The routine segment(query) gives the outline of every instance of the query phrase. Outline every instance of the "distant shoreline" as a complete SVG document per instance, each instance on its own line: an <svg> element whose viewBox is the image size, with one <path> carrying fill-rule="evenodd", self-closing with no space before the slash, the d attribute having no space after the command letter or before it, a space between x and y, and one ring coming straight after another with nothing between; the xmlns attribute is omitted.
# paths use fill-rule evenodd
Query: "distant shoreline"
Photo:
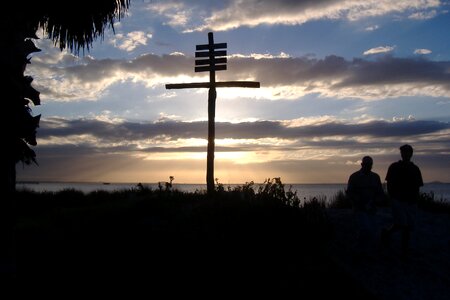
<svg viewBox="0 0 450 300"><path fill-rule="evenodd" d="M41 184L39 183L45 184L49 183L54 184L114 184L120 185L125 184L138 184L138 183L151 185L158 184L158 182L124 182L102 181L45 181L23 180L19 180L15 183L20 184ZM348 182L336 183L282 183L286 186L293 185L346 185ZM442 184L443 185L450 184L450 182L430 181L423 184L428 185L433 184L438 185ZM206 183L175 183L173 184L184 185L206 185ZM226 185L242 185L246 183L220 183ZM256 185L264 184L264 182L259 183L255 182L253 183Z"/></svg>

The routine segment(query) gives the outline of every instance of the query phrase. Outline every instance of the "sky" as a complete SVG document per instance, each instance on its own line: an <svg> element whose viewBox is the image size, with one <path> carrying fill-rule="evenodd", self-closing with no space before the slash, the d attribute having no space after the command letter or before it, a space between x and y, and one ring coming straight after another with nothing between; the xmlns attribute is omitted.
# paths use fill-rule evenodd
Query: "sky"
<svg viewBox="0 0 450 300"><path fill-rule="evenodd" d="M165 90L165 83L208 82L209 72L195 73L195 45L208 43L208 32L214 32L215 43L227 42L227 70L216 72L216 81L259 81L260 89L217 88L216 124L215 178L222 183L262 182L267 178L280 177L284 183L346 183L350 174L360 168L361 157L368 155L374 159L374 170L384 180L388 166L400 159L399 147L407 142L414 147L413 161L420 167L425 182L437 181L450 182L450 18L450 2L434 0L385 0L347 1L319 0L228 0L222 1L132 0L127 15L122 18L87 50L77 55L58 48L39 31L35 43L42 51L34 54L25 72L34 78L33 87L41 92L41 106L31 107L34 115L42 114L35 150L39 166L17 166L18 180L98 182L149 182L168 181L170 175L175 177L174 183L206 183L207 109L207 89Z"/></svg>

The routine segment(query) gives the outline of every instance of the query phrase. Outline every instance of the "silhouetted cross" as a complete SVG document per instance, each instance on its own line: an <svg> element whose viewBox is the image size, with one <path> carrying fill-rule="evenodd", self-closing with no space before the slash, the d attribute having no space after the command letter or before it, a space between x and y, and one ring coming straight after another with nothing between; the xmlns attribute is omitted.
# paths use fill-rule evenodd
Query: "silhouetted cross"
<svg viewBox="0 0 450 300"><path fill-rule="evenodd" d="M226 70L226 66L227 60L226 55L226 50L216 50L228 48L226 43L220 43L214 44L213 32L208 32L208 44L197 45L195 56L197 58L208 58L206 59L200 59L195 61L195 72L201 72L210 71L210 82L192 83L170 84L166 84L166 89L206 88L209 88L208 101L208 135L207 158L207 172L206 176L207 186L207 191L210 196L214 192L214 159L215 137L215 116L216 88L219 87L233 87L260 88L260 82L244 81L237 81L215 82L215 71Z"/></svg>

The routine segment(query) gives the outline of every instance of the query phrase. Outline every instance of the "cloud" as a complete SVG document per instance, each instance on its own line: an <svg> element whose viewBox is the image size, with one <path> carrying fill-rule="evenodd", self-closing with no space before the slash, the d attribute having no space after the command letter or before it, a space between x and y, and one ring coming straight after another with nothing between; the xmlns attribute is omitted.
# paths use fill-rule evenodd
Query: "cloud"
<svg viewBox="0 0 450 300"><path fill-rule="evenodd" d="M434 18L437 14L437 11L435 10L432 10L428 11L421 11L413 13L407 17L410 19L417 20L425 20Z"/></svg>
<svg viewBox="0 0 450 300"><path fill-rule="evenodd" d="M448 167L450 143L450 122L418 120L413 117L396 117L393 121L365 118L350 120L337 119L331 115L278 121L263 120L250 122L216 122L216 156L217 176L225 182L228 175L219 172L228 172L234 176L248 176L248 180L260 180L259 175L274 176L281 174L292 182L324 180L330 182L345 180L355 166L345 162L355 162L365 155L374 156L376 167L385 169L389 163L398 159L398 146L403 143L411 143L415 149L415 161L427 162L428 180L432 178L442 180L448 177ZM94 118L72 119L57 117L42 119L38 134L37 154L40 167L36 169L28 168L19 171L19 178L46 180L117 181L129 180L134 181L159 180L174 174L180 181L184 171L190 174L189 180L203 183L206 154L207 121L179 122L176 116L162 115L159 121L151 122L133 122L113 118L106 112ZM306 178L294 177L299 170L305 173ZM332 165L333 173L323 174ZM433 160L433 155L441 160L440 164ZM255 172L251 174L244 173L247 168Z"/></svg>
<svg viewBox="0 0 450 300"><path fill-rule="evenodd" d="M288 58L292 57L290 55L283 52L279 52L281 53L279 55L275 55L268 53L263 54L257 53L251 53L250 55L234 54L229 56L229 58L245 58L264 59L283 58Z"/></svg>
<svg viewBox="0 0 450 300"><path fill-rule="evenodd" d="M393 13L398 14L420 15L433 17L429 10L440 6L440 1L436 0L412 0L408 1L370 0L365 1L309 0L300 1L286 0L277 1L263 0L233 0L226 2L223 6L212 11L200 26L190 28L188 31L214 30L217 31L234 29L243 26L254 27L263 24L270 24L296 25L316 20L325 19L345 19L353 21L365 18L388 15Z"/></svg>
<svg viewBox="0 0 450 300"><path fill-rule="evenodd" d="M167 1L163 1L153 2L148 5L146 9L154 13L164 16L168 20L163 24L175 27L179 27L184 28L190 24L195 23L195 18L202 19L204 16L204 11L207 6L203 7L197 3L188 1L183 1L169 0Z"/></svg>
<svg viewBox="0 0 450 300"><path fill-rule="evenodd" d="M378 47L372 48L368 50L367 50L362 54L364 55L370 55L375 54L386 53L390 52L394 50L395 46L382 46Z"/></svg>
<svg viewBox="0 0 450 300"><path fill-rule="evenodd" d="M283 139L293 139L335 137L346 137L368 136L376 138L397 137L412 137L425 134L429 134L450 129L450 124L443 122L408 119L409 120L398 119L393 122L381 120L374 120L367 122L352 123L334 120L325 121L319 117L315 123L311 120L304 122L300 120L282 121L263 121L232 123L228 122L216 122L216 138L241 140L246 139L266 139L270 138ZM46 139L76 136L86 137L86 141L104 141L105 143L118 145L118 143L131 144L144 140L157 139L168 141L182 139L204 139L207 135L207 121L185 122L171 120L166 117L163 121L148 123L137 123L117 120L91 119L77 119L51 118L42 120L39 135L40 139Z"/></svg>
<svg viewBox="0 0 450 300"><path fill-rule="evenodd" d="M398 146L403 143L412 143L415 149L415 161L426 161L435 178L448 178L448 162L450 143L450 123L410 119L397 121L375 120L353 122L340 120L327 116L323 117L278 121L233 122L216 122L216 155L217 177L224 179L227 175L219 172L228 172L234 176L250 176L249 180L259 180L262 173L272 176L282 174L296 182L307 181L312 182L321 178L325 181L337 182L344 181L359 159L368 153L375 158L377 168L387 168L389 163L398 159ZM122 181L126 178L132 181L143 181L142 176L156 178L170 172L167 176L187 172L195 178L193 182L202 182L204 178L204 166L206 147L207 121L187 122L174 121L167 118L160 122L146 123L129 122L104 118L86 119L47 118L43 119L38 134L38 145L36 149L40 166L38 170L28 168L19 171L19 178L32 178L33 171L40 180L73 180ZM306 177L302 179L294 174L303 169ZM440 163L428 161L439 157ZM334 166L332 173L322 173ZM245 174L247 168L257 172Z"/></svg>
<svg viewBox="0 0 450 300"><path fill-rule="evenodd" d="M132 31L134 32L130 32L125 35L121 33L116 34L112 38L110 42L112 44L116 47L122 50L129 52L133 51L135 48L141 45L147 45L147 41L152 38L152 34L150 33L146 33L142 31Z"/></svg>
<svg viewBox="0 0 450 300"><path fill-rule="evenodd" d="M262 99L298 99L308 94L317 94L323 97L348 98L371 100L409 96L450 97L450 61L432 61L422 58L398 58L387 55L378 57L374 60L358 59L348 60L339 56L331 55L321 59L311 57L292 57L284 52L277 55L268 53L260 54L255 53L250 55L235 54L228 58L228 72L218 72L217 77L219 81L252 80L261 82L261 89L241 90L238 96ZM145 54L130 60L120 59L95 59L91 57L77 58L68 53L50 52L44 56L33 58L33 63L27 67L27 72L34 77L33 86L41 92L41 98L45 101L94 100L107 95L111 86L125 82L141 83L150 88L159 87L163 88L165 83L194 82L205 81L205 74L193 72L195 58L177 53L163 55Z"/></svg>
<svg viewBox="0 0 450 300"><path fill-rule="evenodd" d="M322 59L301 58L273 59L262 59L258 60L246 59L240 59L230 60L228 69L233 71L232 75L236 78L257 80L261 82L262 87L272 87L274 92L280 92L280 98L298 98L309 93L317 93L326 97L344 98L349 97L363 99L380 99L392 97L424 95L450 97L449 72L450 62L438 62L421 59L403 58L397 58L389 56L380 57L374 61L360 59L346 60L342 57L330 55ZM230 73L221 75L224 80L233 80Z"/></svg>
<svg viewBox="0 0 450 300"><path fill-rule="evenodd" d="M423 55L431 54L432 52L431 50L427 49L415 49L414 54L418 54Z"/></svg>
<svg viewBox="0 0 450 300"><path fill-rule="evenodd" d="M377 25L372 25L374 26L369 26L364 29L366 31L374 31L378 29L380 27Z"/></svg>

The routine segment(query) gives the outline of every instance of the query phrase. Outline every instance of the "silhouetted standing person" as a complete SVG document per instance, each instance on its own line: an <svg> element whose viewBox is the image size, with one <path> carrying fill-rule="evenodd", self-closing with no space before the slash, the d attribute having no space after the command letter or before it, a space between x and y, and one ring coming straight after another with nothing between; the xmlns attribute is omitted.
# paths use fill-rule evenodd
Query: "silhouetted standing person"
<svg viewBox="0 0 450 300"><path fill-rule="evenodd" d="M413 153L413 147L405 143L400 149L402 160L391 164L386 175L387 186L388 192L392 202L393 224L391 227L382 231L382 240L385 244L389 243L390 237L393 232L401 230L401 246L403 255L407 254L409 247L411 232L414 226L414 217L416 212L418 199L421 185L423 187L423 181L420 169L411 160Z"/></svg>
<svg viewBox="0 0 450 300"><path fill-rule="evenodd" d="M352 203L358 228L357 229L357 240L358 246L366 248L369 246L368 242L373 239L374 231L374 222L375 206L377 199L381 199L384 195L381 182L380 177L377 173L372 172L373 160L370 156L363 157L360 170L353 173L349 178L347 188L347 195L350 199Z"/></svg>

